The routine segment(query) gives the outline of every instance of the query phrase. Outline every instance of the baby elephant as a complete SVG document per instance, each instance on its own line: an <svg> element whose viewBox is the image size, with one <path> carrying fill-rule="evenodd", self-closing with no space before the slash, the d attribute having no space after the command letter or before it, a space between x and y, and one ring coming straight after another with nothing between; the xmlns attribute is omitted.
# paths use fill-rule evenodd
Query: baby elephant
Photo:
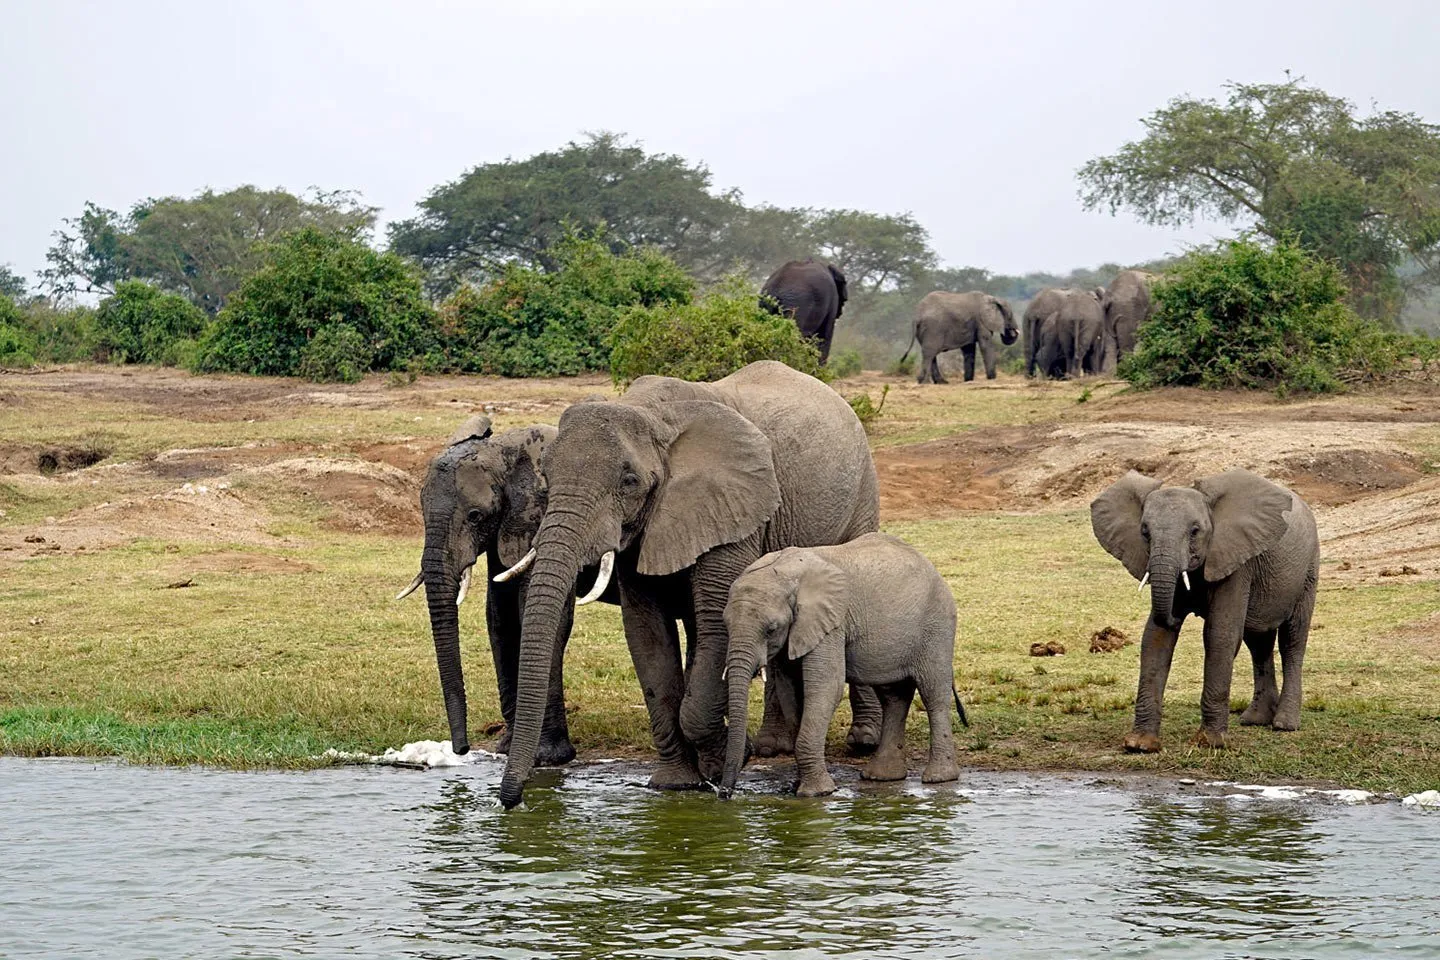
<svg viewBox="0 0 1440 960"><path fill-rule="evenodd" d="M1240 723L1296 731L1300 725L1302 664L1317 591L1319 548L1314 516L1299 496L1248 471L1236 469L1197 481L1192 488L1161 488L1161 482L1130 471L1091 503L1092 528L1100 544L1144 584L1151 582L1151 612L1143 632L1134 728L1124 739L1124 749L1135 753L1160 750L1161 702L1181 624L1192 613L1204 618L1204 678L1201 699L1202 724L1196 744L1223 748L1228 722L1233 664L1243 638L1253 661L1255 693ZM1283 689L1277 693L1274 660L1277 630L1283 667Z"/></svg>
<svg viewBox="0 0 1440 960"><path fill-rule="evenodd" d="M799 777L797 792L801 797L824 796L836 790L824 757L826 734L847 683L871 685L881 697L883 714L879 747L861 775L874 780L902 780L906 775L905 722L917 685L930 722L930 756L921 778L928 783L958 780L949 713L949 695L964 715L953 686L953 652L957 613L951 591L930 562L913 548L892 536L871 533L839 546L788 549L766 555L749 566L733 584L724 616L728 632L729 727L726 760L719 795L729 798L744 760L750 682L765 662L791 682L778 684L779 690L801 690L801 713L795 753ZM793 715L795 697L782 697L782 708Z"/></svg>

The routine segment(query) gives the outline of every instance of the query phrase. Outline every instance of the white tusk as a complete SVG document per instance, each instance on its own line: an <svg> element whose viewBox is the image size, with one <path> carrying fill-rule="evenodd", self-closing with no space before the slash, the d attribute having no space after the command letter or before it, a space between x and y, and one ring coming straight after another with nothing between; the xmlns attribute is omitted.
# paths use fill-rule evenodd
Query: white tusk
<svg viewBox="0 0 1440 960"><path fill-rule="evenodd" d="M461 577L456 599L456 605L457 607L463 603L468 593L473 569L473 565L466 568Z"/></svg>
<svg viewBox="0 0 1440 960"><path fill-rule="evenodd" d="M766 670L764 666L761 666L759 673L762 684L767 682Z"/></svg>
<svg viewBox="0 0 1440 960"><path fill-rule="evenodd" d="M1142 578L1139 584L1138 590L1143 592L1144 588L1148 582L1150 576L1148 570Z"/></svg>
<svg viewBox="0 0 1440 960"><path fill-rule="evenodd" d="M728 664L722 672L722 682L728 678Z"/></svg>
<svg viewBox="0 0 1440 960"><path fill-rule="evenodd" d="M1182 571L1182 580L1187 591L1191 590L1190 582L1188 576L1188 570L1186 571Z"/></svg>
<svg viewBox="0 0 1440 960"><path fill-rule="evenodd" d="M522 573L530 567L537 555L536 549L532 547L515 565L493 577L493 582L503 583Z"/></svg>
<svg viewBox="0 0 1440 960"><path fill-rule="evenodd" d="M601 558L597 579L589 592L583 597L576 600L577 606L587 604L596 600L604 593L610 581L614 564L614 551L607 551Z"/></svg>
<svg viewBox="0 0 1440 960"><path fill-rule="evenodd" d="M413 593L423 582L423 572L416 575L409 585L395 596L395 600L401 600Z"/></svg>

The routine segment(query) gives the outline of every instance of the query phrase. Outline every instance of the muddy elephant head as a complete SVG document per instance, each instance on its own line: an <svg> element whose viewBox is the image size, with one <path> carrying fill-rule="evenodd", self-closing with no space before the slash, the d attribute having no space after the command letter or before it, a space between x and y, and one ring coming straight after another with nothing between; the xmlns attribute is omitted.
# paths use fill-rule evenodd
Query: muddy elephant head
<svg viewBox="0 0 1440 960"><path fill-rule="evenodd" d="M580 567L600 561L601 574L593 594L605 587L620 553L625 574L664 576L684 570L711 548L741 540L761 528L780 504L780 491L768 439L756 426L728 406L708 400L672 399L649 406L624 402L580 403L565 410L544 462L548 506L535 540L522 628L515 728L499 797L507 808L517 805L532 767L546 699L551 651L568 594ZM718 696L715 719L723 732L724 696Z"/></svg>
<svg viewBox="0 0 1440 960"><path fill-rule="evenodd" d="M517 428L493 437L489 419L479 415L465 422L430 465L420 494L425 533L420 572L397 600L425 585L443 698L455 753L468 752L467 708L459 648L458 609L470 586L473 567L481 556L492 552L503 565L519 564L526 555L544 512L544 491L538 468L539 457L556 433L552 426Z"/></svg>
<svg viewBox="0 0 1440 960"><path fill-rule="evenodd" d="M1234 469L1196 482L1192 488L1161 488L1161 481L1130 471L1091 503L1092 527L1098 542L1137 579L1152 586L1152 616L1156 624L1174 630L1190 607L1187 601L1200 586L1191 584L1191 573L1211 584L1225 580L1247 561L1275 546L1288 529L1284 513L1292 509L1292 493L1247 470Z"/></svg>

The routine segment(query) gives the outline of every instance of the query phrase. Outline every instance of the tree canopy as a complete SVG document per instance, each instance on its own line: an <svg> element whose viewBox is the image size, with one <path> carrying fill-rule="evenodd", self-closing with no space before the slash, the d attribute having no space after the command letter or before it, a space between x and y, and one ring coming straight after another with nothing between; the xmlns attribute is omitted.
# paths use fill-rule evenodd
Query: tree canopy
<svg viewBox="0 0 1440 960"><path fill-rule="evenodd" d="M1142 121L1146 136L1084 165L1079 172L1082 200L1088 208L1129 209L1145 222L1166 225L1186 224L1201 216L1247 222L1271 241L1289 237L1311 252L1336 262L1345 274L1355 305L1368 315L1394 318L1402 303L1396 268L1410 257L1419 263L1422 281L1440 280L1440 128L1410 113L1382 111L1361 117L1352 104L1294 78L1280 84L1231 84L1225 102L1180 96Z"/></svg>
<svg viewBox="0 0 1440 960"><path fill-rule="evenodd" d="M0 295L14 300L24 300L28 294L28 285L24 278L16 273L8 264L0 264Z"/></svg>

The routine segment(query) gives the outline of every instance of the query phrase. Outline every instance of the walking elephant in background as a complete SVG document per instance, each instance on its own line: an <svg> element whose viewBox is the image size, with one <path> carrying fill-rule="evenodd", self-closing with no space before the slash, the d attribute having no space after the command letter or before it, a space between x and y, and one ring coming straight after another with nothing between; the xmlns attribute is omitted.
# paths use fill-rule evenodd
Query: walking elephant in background
<svg viewBox="0 0 1440 960"><path fill-rule="evenodd" d="M554 651L579 569L598 561L601 584L617 581L626 637L646 703L659 759L650 786L682 790L720 779L726 746L724 665L728 641L723 614L732 582L762 554L787 547L838 544L878 529L878 481L864 430L848 403L828 386L779 362L760 360L715 383L695 383L667 377L643 376L617 401L578 403L566 409L545 455L546 511L530 551L515 567L531 571L523 615L514 735L499 794L503 807L517 806L533 764L547 702ZM881 706L873 690L852 688L853 731L878 744ZM691 640L684 666L675 621L677 612Z"/></svg>
<svg viewBox="0 0 1440 960"><path fill-rule="evenodd" d="M1082 290L1071 288L1043 290L1027 308L1024 319L1027 339L1027 376L1038 370L1042 376L1067 376L1076 378L1086 374L1109 373L1114 370L1105 366L1107 349L1113 357L1113 348L1108 346L1113 339L1107 327L1103 305L1104 289Z"/></svg>
<svg viewBox="0 0 1440 960"><path fill-rule="evenodd" d="M1298 730L1301 720L1301 672L1317 590L1319 547L1315 520L1308 506L1294 493L1244 469L1236 469L1196 481L1193 488L1161 488L1161 482L1131 471L1102 493L1091 505L1092 526L1097 540L1143 585L1151 583L1151 610L1144 627L1134 726L1122 744L1128 752L1159 751L1162 698L1181 624L1189 613L1204 618L1204 680L1201 702L1202 725L1195 742L1201 746L1223 747L1228 726L1233 665L1242 640L1249 649L1253 665L1254 693L1240 723L1271 726L1277 730ZM1283 667L1283 688L1277 691L1274 660L1277 632Z"/></svg>
<svg viewBox="0 0 1440 960"><path fill-rule="evenodd" d="M1134 351L1138 329L1153 313L1150 285L1155 278L1152 274L1137 270L1127 270L1121 272L1110 284L1103 299L1106 323L1113 336L1114 358L1107 358L1109 368L1113 370L1118 361Z"/></svg>
<svg viewBox="0 0 1440 960"><path fill-rule="evenodd" d="M773 272L762 287L760 303L762 307L772 312L791 317L802 335L816 341L822 366L827 362L833 340L835 322L842 312L848 296L846 278L835 266L810 258L785 263Z"/></svg>
<svg viewBox="0 0 1440 960"><path fill-rule="evenodd" d="M938 354L960 348L964 358L964 381L974 380L977 347L982 357L987 379L996 378L998 350L993 340L997 334L1004 345L1014 344L1020 333L1010 306L1002 299L977 291L962 293L935 291L925 296L919 303L911 342L901 359L905 359L918 341L921 349L918 382L946 383L938 364Z"/></svg>
<svg viewBox="0 0 1440 960"><path fill-rule="evenodd" d="M486 618L501 710L507 727L496 749L507 753L512 737L521 634L520 617L530 578L523 573L499 582L492 578L523 558L540 526L546 500L538 461L557 433L555 426L541 425L513 429L494 435L487 417L477 416L465 421L430 465L420 494L425 536L420 572L396 599L402 599L424 585L453 750L462 754L469 750L466 697L459 648L458 608L471 586L473 568L482 556L486 559ZM576 756L568 734L563 691L562 653L570 635L576 580L566 592L550 664L548 690L535 761L544 766L565 764ZM595 565L577 571L578 590L589 591L598 575ZM606 600L619 602L615 590L609 589Z"/></svg>

